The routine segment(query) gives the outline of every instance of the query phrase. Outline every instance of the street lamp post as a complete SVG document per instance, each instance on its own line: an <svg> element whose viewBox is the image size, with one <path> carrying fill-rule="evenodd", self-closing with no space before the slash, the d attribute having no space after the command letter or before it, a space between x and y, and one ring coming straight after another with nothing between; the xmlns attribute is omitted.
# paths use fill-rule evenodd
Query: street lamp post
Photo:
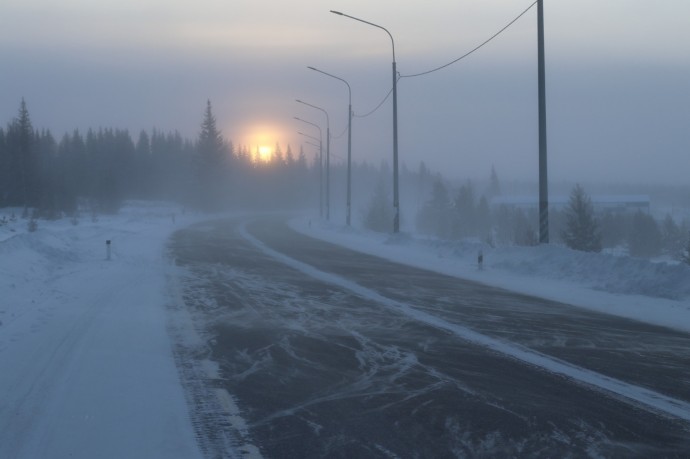
<svg viewBox="0 0 690 459"><path fill-rule="evenodd" d="M539 241L542 245L549 243L548 191L547 166L547 152L546 119L545 79L544 27L543 8L543 0L539 0L537 4L538 10L538 112L539 134Z"/></svg>
<svg viewBox="0 0 690 459"><path fill-rule="evenodd" d="M314 137L304 133L298 131L298 134L311 138L319 142L319 213L320 218L324 217L323 216L323 165L322 142L322 132L320 126L314 123L305 120L295 116L294 119L313 126L319 130L319 138L317 139Z"/></svg>
<svg viewBox="0 0 690 459"><path fill-rule="evenodd" d="M384 30L390 37L392 45L392 52L393 60L392 65L393 87L392 91L393 99L393 175L394 213L393 232L398 234L400 223L399 188L398 181L398 139L397 116L397 74L395 54L395 46L393 37L387 29L377 24L348 15L338 11L331 10L332 13L352 19L375 27Z"/></svg>
<svg viewBox="0 0 690 459"><path fill-rule="evenodd" d="M308 68L310 69L341 81L347 86L349 98L348 111L348 142L347 165L347 185L346 208L346 225L350 227L351 221L351 138L352 116L352 94L350 85L346 80L321 70L310 66Z"/></svg>
<svg viewBox="0 0 690 459"><path fill-rule="evenodd" d="M296 98L296 102L300 103L321 111L325 114L327 123L327 133L326 138L327 138L326 161L326 219L330 222L330 124L328 112L322 108L297 99Z"/></svg>

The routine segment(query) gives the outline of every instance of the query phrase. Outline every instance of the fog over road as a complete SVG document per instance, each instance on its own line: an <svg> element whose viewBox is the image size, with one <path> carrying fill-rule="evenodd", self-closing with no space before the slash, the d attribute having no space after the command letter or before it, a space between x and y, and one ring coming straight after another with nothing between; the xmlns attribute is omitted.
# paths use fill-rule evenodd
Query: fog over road
<svg viewBox="0 0 690 459"><path fill-rule="evenodd" d="M222 430L240 429L236 444L254 444L264 457L588 457L687 457L690 453L690 335L583 310L574 307L485 286L375 258L301 235L288 228L284 218L267 216L250 219L231 219L200 224L175 233L169 248L180 269L181 295L198 331L209 341L206 359L219 363L219 377L199 383L209 386L209 395L222 388L235 400L242 421L218 422L194 406L196 428L209 456L230 455L216 439Z"/></svg>

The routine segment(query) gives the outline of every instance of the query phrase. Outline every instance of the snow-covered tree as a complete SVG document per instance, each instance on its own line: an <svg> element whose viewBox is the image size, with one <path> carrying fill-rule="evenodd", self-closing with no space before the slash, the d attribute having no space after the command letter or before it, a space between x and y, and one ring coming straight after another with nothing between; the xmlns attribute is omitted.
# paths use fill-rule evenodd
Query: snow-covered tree
<svg viewBox="0 0 690 459"><path fill-rule="evenodd" d="M597 252L601 251L601 236L598 224L594 216L593 206L590 198L585 192L583 187L577 184L571 192L569 203L565 211L566 220L564 229L560 235L567 246L575 250L590 252Z"/></svg>

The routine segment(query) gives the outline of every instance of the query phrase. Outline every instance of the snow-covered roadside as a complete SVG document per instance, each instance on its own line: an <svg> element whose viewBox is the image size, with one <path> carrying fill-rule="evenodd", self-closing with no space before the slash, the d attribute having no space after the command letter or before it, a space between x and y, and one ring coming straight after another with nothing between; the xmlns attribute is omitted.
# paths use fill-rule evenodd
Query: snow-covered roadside
<svg viewBox="0 0 690 459"><path fill-rule="evenodd" d="M180 215L178 210L166 205L138 203L127 207L117 216L100 216L97 222L85 217L75 226L66 219L54 222L39 221L37 232L26 232L27 220L20 220L0 226L0 421L0 457L27 458L39 457L128 458L174 457L185 458L201 457L190 421L188 408L173 357L171 343L166 327L166 304L170 299L166 290L167 261L164 256L164 243L174 230L192 221L196 217ZM106 240L111 240L111 260L106 259ZM176 224L171 216L177 211Z"/></svg>
<svg viewBox="0 0 690 459"><path fill-rule="evenodd" d="M603 254L586 254L556 246L491 248L479 243L441 241L403 233L395 236L355 229L304 218L290 220L290 226L299 232L356 250L375 255L394 261L481 283L571 304L589 309L683 331L690 331L690 266L667 264ZM484 255L484 270L477 270L477 253L481 249Z"/></svg>

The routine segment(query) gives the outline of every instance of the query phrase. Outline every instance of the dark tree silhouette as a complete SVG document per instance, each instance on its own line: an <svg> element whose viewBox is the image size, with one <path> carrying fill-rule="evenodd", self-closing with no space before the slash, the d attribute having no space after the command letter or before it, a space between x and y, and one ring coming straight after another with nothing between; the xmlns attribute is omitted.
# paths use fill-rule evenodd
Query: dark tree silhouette
<svg viewBox="0 0 690 459"><path fill-rule="evenodd" d="M197 207L207 210L216 210L222 207L229 198L228 193L229 182L228 171L228 163L229 157L226 146L221 133L217 127L210 100L208 100L197 144L197 186L198 190Z"/></svg>
<svg viewBox="0 0 690 459"><path fill-rule="evenodd" d="M571 193L569 204L565 211L566 220L564 229L561 236L566 245L575 250L590 252L601 252L601 236L597 222L595 218L591 200L582 187L578 183Z"/></svg>
<svg viewBox="0 0 690 459"><path fill-rule="evenodd" d="M34 145L34 132L25 100L22 98L17 117L13 119L7 130L6 140L7 150L8 182L6 190L7 198L7 205L14 206L33 207L38 205L39 186L38 173L38 162Z"/></svg>

